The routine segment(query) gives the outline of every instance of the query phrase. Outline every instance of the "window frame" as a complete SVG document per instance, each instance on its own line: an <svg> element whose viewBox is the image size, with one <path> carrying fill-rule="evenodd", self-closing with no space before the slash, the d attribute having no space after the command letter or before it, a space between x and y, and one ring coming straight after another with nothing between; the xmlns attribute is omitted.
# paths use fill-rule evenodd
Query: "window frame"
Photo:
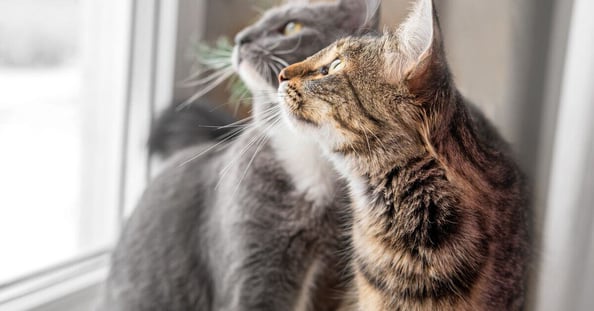
<svg viewBox="0 0 594 311"><path fill-rule="evenodd" d="M203 34L204 24L204 16L195 16L205 12L206 0L128 0L120 2L114 0L129 16L125 37L127 46L125 51L126 83L122 105L123 123L119 155L119 189L117 207L117 217L118 235L127 217L133 210L153 172L160 164L156 161L150 159L145 146L156 113L171 104L172 100L182 92L176 85L175 81L179 81L180 73L189 68L192 60L183 57L189 49L190 37L200 38ZM0 285L0 309L5 310L78 310L91 308L99 297L102 284L108 274L111 251L110 247L37 271Z"/></svg>

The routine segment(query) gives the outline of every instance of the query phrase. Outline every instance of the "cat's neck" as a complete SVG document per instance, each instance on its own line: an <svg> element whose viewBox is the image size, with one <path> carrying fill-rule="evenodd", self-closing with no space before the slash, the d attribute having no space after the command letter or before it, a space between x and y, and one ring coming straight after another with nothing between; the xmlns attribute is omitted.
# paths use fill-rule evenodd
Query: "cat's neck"
<svg viewBox="0 0 594 311"><path fill-rule="evenodd" d="M481 136L466 104L462 96L456 92L446 103L449 107L449 112L436 123L432 125L432 129L427 138L427 142L433 155L450 173L461 181L465 181L466 186L473 188L480 192L481 189L498 190L503 190L514 187L521 181L517 168L512 159L492 142L488 142Z"/></svg>
<svg viewBox="0 0 594 311"><path fill-rule="evenodd" d="M278 159L281 163L286 171L291 177L297 192L303 194L307 200L318 206L324 206L330 203L336 198L336 194L339 186L338 175L326 157L325 158L320 146L313 140L298 133L291 129L282 121L270 133L271 144L275 152Z"/></svg>

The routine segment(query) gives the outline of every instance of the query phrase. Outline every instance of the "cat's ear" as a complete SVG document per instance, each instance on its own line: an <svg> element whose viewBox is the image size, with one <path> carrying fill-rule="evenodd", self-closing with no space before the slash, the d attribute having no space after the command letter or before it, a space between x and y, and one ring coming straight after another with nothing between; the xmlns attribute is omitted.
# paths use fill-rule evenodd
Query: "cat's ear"
<svg viewBox="0 0 594 311"><path fill-rule="evenodd" d="M344 21L346 29L358 30L362 33L377 30L379 25L381 0L339 0L338 3L339 8L347 12L348 12L348 18Z"/></svg>
<svg viewBox="0 0 594 311"><path fill-rule="evenodd" d="M386 64L391 64L390 72L391 78L395 80L400 80L407 77L419 70L424 68L427 60L440 50L441 46L441 36L439 24L434 5L432 0L417 0L416 4L406 20L398 29L396 32L387 36Z"/></svg>

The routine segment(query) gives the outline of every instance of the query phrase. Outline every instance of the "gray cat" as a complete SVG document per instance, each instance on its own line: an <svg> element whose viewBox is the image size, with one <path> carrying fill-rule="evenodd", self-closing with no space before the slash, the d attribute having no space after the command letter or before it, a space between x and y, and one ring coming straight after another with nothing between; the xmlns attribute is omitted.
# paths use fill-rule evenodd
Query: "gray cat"
<svg viewBox="0 0 594 311"><path fill-rule="evenodd" d="M344 35L360 33L377 27L378 19L375 8L362 0L344 0L337 3L303 4L290 4L267 11L260 21L244 30L237 36L233 60L236 70L254 95L253 105L254 119L234 141L212 146L197 146L179 152L160 176L155 179L145 192L124 230L114 253L112 267L106 286L103 306L104 310L335 310L340 306L346 268L342 259L348 242L342 233L349 220L348 215L342 214L348 204L342 183L315 143L292 132L279 119L276 89L278 85L277 76L284 65L302 60Z"/></svg>

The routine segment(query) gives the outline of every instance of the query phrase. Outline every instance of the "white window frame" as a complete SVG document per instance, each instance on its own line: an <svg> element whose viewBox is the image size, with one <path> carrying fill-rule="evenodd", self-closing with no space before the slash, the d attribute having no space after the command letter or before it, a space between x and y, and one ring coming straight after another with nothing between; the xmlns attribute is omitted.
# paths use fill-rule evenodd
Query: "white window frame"
<svg viewBox="0 0 594 311"><path fill-rule="evenodd" d="M535 310L588 310L592 308L594 284L594 267L592 263L594 256L594 219L592 195L594 180L591 175L594 168L593 160L594 140L594 91L591 86L594 81L594 36L594 22L589 13L594 11L594 3L590 0L573 0L572 3L560 3L559 6L564 5L569 17L566 21L568 30L566 49L563 58L563 68L560 75L558 106L550 124L554 129L551 141L550 173L541 182L546 183L545 204L546 208L543 223L542 247L539 251L540 265L538 269Z"/></svg>
<svg viewBox="0 0 594 311"><path fill-rule="evenodd" d="M192 60L183 57L193 42L203 36L204 24L205 0L109 0L101 2L102 6L107 3L110 10L116 10L115 14L128 14L128 29L115 38L108 36L100 36L106 46L115 45L127 46L124 52L113 56L126 63L127 71L123 88L121 129L122 131L119 164L121 168L119 179L119 201L117 205L117 225L120 229L127 215L131 213L155 168L155 163L151 163L146 148L147 137L156 113L167 106L184 91L177 88L176 81L180 81L186 73ZM4 285L0 286L0 309L7 311L16 310L92 310L100 294L102 284L108 274L111 249L104 249L40 271L36 271Z"/></svg>

